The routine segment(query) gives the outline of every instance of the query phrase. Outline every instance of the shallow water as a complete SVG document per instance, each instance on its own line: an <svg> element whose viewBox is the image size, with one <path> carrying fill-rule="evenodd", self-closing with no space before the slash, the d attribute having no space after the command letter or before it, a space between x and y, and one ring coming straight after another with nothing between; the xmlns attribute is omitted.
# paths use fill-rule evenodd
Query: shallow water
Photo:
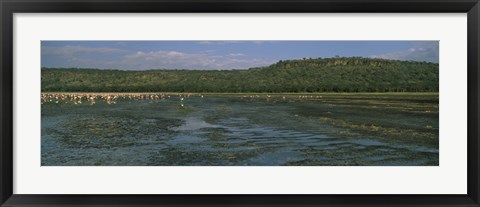
<svg viewBox="0 0 480 207"><path fill-rule="evenodd" d="M243 166L310 165L316 166L333 165L374 165L378 166L405 165L438 165L438 101L427 105L420 101L384 100L360 100L339 98L307 99L279 98L249 98L233 96L198 96L186 97L173 96L155 100L139 100L119 99L113 105L98 101L94 104L84 103L80 104L48 102L42 104L42 166L88 166L92 165L143 166Z"/></svg>

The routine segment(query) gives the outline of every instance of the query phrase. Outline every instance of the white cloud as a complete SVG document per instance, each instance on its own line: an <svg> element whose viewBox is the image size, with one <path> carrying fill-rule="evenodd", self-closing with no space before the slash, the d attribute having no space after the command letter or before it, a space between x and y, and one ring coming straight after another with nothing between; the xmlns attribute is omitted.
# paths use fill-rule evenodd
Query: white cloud
<svg viewBox="0 0 480 207"><path fill-rule="evenodd" d="M424 61L438 63L439 61L439 45L438 41L431 41L427 42L421 42L415 43L413 47L408 49L408 50L403 51L399 51L383 54L377 55L372 56L378 58L390 59L401 60Z"/></svg>
<svg viewBox="0 0 480 207"><path fill-rule="evenodd" d="M271 61L259 59L240 59L239 57L246 56L243 54L237 53L232 56L225 57L221 56L202 53L187 53L175 51L157 51L145 52L139 51L133 54L124 56L124 58L119 62L117 67L121 69L244 69L248 68L268 65L273 63L275 61Z"/></svg>
<svg viewBox="0 0 480 207"><path fill-rule="evenodd" d="M42 60L42 66L47 67L98 68L105 69L119 69L134 70L157 69L237 69L244 69L272 64L274 60L248 59L246 54L240 53L233 53L222 55L216 54L214 50L205 51L196 53L189 53L177 51L131 51L114 48L102 47L68 46L42 46L42 56L52 56L48 59Z"/></svg>
<svg viewBox="0 0 480 207"><path fill-rule="evenodd" d="M246 56L244 55L246 54L241 53L230 53L229 56L234 57Z"/></svg>
<svg viewBox="0 0 480 207"><path fill-rule="evenodd" d="M80 54L91 53L114 53L125 52L125 50L115 48L99 47L74 46L64 46L60 47L50 46L42 46L41 49L41 54L44 55L66 56L72 56Z"/></svg>

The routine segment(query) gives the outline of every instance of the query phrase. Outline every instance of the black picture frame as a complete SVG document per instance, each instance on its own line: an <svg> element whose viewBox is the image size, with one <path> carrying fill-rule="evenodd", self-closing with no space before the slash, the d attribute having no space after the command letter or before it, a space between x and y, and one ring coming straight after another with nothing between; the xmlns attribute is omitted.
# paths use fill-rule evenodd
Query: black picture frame
<svg viewBox="0 0 480 207"><path fill-rule="evenodd" d="M480 5L478 0L338 0L334 1L330 0L138 0L71 0L0 0L1 22L1 45L0 59L1 67L0 112L1 116L0 139L0 202L1 206L435 206L480 206L479 179L479 140L480 130L478 121L479 115L479 82L480 78L479 67L479 50L480 46L479 35L479 21ZM291 13L323 12L334 13L468 13L468 185L468 193L464 195L327 195L166 195L27 195L13 194L13 115L12 111L15 106L13 100L13 13L115 13L117 12L152 13L158 12L173 13L201 12L226 13L255 13L259 12L272 13L286 12ZM455 179L453 176L445 179Z"/></svg>

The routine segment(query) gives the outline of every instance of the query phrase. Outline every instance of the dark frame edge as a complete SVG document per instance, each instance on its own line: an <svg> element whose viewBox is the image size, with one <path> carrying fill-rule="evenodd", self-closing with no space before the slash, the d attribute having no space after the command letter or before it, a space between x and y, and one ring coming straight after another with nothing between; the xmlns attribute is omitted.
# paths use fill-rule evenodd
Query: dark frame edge
<svg viewBox="0 0 480 207"><path fill-rule="evenodd" d="M143 206L160 206L165 207L172 206L181 207L194 206L203 207L210 206L257 207L283 206L287 207L338 206L336 207L369 206L416 206L431 207L435 206L450 207L473 207L479 205L466 195L323 195L319 196L313 195L13 195L3 206L73 206L77 207L82 206L99 206L103 207L112 206L122 206L126 207Z"/></svg>
<svg viewBox="0 0 480 207"><path fill-rule="evenodd" d="M403 13L407 11L409 13L437 13L441 12L460 13L468 12L479 0L140 0L136 1L128 0L20 0L0 0L10 7L9 11L22 12L29 13L34 12L45 13L68 12L77 13L114 13L121 12L154 13L158 12L173 13L227 13L231 12L236 13L316 13L320 12L335 13Z"/></svg>
<svg viewBox="0 0 480 207"><path fill-rule="evenodd" d="M0 122L0 132L1 136L0 145L0 206L50 206L54 205L65 206L113 206L117 205L128 206L150 206L218 206L222 205L237 206L271 206L275 205L292 206L333 206L361 206L384 205L407 206L415 205L430 206L480 206L479 154L480 144L478 138L480 134L479 122L480 110L480 86L478 82L480 78L479 66L480 58L479 50L480 46L480 27L480 6L478 2L465 1L447 9L447 6L452 5L452 1L448 1L442 6L426 12L444 12L448 10L455 12L461 12L468 7L468 80L469 84L468 97L468 138L468 195L462 195L326 195L322 198L316 198L306 195L281 196L275 195L170 195L127 195L119 197L118 195L13 195L13 151L12 147L13 127L13 52L13 11L30 12L87 12L90 7L84 6L94 2L84 2L83 7L68 7L66 2L44 0L45 5L37 1L22 1L16 2L5 0L0 0L1 21L0 30L0 63L1 67L0 78L0 113L1 117ZM119 0L127 3L118 10L106 8L106 5L112 6L110 2L97 7L93 12L118 12L131 10L140 11L138 7L127 9L128 1ZM357 11L357 9L328 7L328 11L336 8L339 12L348 12ZM164 12L172 12L179 4L174 3L166 7ZM391 10L385 10L385 12L398 12L405 7L398 7ZM377 3L375 9L367 12L377 12L382 3ZM181 12L199 12L189 7ZM36 8L30 7L24 7L27 3L41 6ZM303 198L303 204L290 201ZM274 8L269 12L282 12L283 10ZM46 5L55 5L52 10L47 9ZM216 12L221 10L210 10L203 8L203 11ZM423 11L427 8L423 5L419 10ZM261 6L265 13L268 9ZM265 202L277 199L277 202ZM306 5L310 3L316 1L307 1ZM303 9L301 8L292 8L291 10ZM338 5L333 2L328 5ZM220 199L214 202L208 200ZM241 9L248 9L244 5ZM262 1L270 4L271 1ZM190 201L185 202L186 197ZM417 201L412 203L412 199Z"/></svg>
<svg viewBox="0 0 480 207"><path fill-rule="evenodd" d="M0 1L1 20L0 35L1 40L0 45L1 49L0 54L1 71L0 76L0 115L2 116L0 120L0 132L1 136L0 145L0 202L3 203L13 195L13 147L12 143L13 139L13 114L12 110L13 104L13 87L12 82L13 76L13 67L11 70L13 53L12 52L13 44L12 39L13 27L12 17L13 13L8 8L3 1Z"/></svg>
<svg viewBox="0 0 480 207"><path fill-rule="evenodd" d="M479 175L480 174L479 157L480 142L479 141L480 130L479 126L480 106L480 86L479 82L480 78L480 63L480 56L479 52L480 46L480 26L479 28L480 20L480 3L477 2L468 12L467 22L468 34L467 38L468 42L468 82L469 87L468 92L468 126L470 129L468 132L468 157L467 161L469 166L467 178L468 182L467 188L469 197L479 206L480 193L479 188L480 184Z"/></svg>

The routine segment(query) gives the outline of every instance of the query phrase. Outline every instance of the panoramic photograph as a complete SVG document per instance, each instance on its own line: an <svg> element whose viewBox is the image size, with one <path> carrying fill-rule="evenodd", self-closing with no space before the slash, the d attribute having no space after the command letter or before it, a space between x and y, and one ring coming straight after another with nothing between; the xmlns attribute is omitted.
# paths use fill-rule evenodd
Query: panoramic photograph
<svg viewBox="0 0 480 207"><path fill-rule="evenodd" d="M41 166L439 166L439 41L212 41L41 41Z"/></svg>

